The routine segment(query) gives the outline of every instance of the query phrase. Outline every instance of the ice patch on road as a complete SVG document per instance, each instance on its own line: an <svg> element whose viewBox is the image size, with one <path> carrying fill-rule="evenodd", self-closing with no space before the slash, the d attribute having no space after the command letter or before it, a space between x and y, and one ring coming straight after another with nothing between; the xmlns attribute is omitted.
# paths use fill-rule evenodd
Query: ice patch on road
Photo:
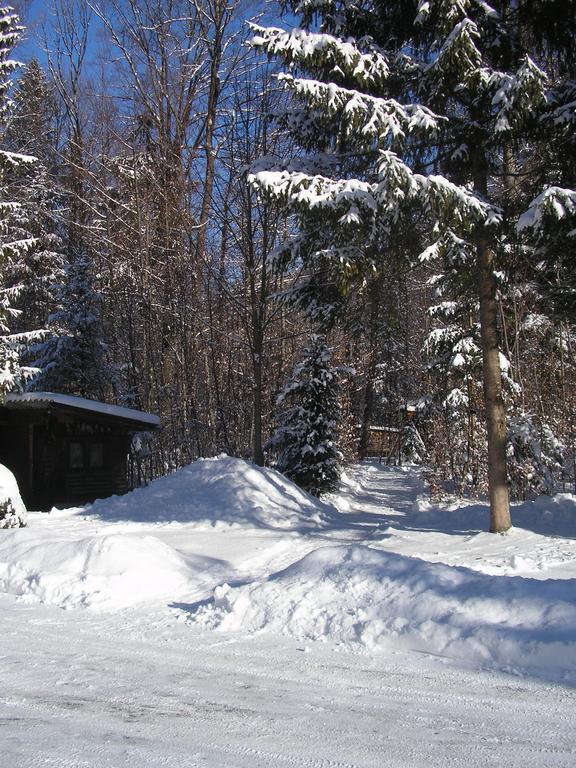
<svg viewBox="0 0 576 768"><path fill-rule="evenodd" d="M41 602L66 608L87 607L104 610L117 610L136 604L182 594L190 583L193 570L183 557L168 545L151 536L135 536L116 534L82 538L75 541L39 540L32 530L4 534L0 547L0 591L19 596L31 602Z"/></svg>
<svg viewBox="0 0 576 768"><path fill-rule="evenodd" d="M288 568L264 581L234 588L224 584L216 588L212 602L197 609L189 620L207 627L229 631L267 632L291 635L302 640L330 640L350 648L364 647L368 649L403 648L464 660L476 664L551 676L557 679L576 680L576 599L573 579L540 581L511 576L495 577L468 570L376 550L365 546L334 546L316 550Z"/></svg>

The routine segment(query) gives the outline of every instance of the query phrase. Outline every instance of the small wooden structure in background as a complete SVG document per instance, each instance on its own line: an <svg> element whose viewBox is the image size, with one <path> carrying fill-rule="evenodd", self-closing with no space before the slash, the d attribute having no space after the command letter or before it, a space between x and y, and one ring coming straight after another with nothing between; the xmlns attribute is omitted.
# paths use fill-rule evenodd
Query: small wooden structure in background
<svg viewBox="0 0 576 768"><path fill-rule="evenodd" d="M48 509L55 505L71 505L84 503L127 491L127 458L134 433L158 429L160 425L159 417L132 409L107 404L68 395L53 393L36 392L9 396L0 408L0 461L15 474L24 502L28 509Z"/></svg>
<svg viewBox="0 0 576 768"><path fill-rule="evenodd" d="M399 443L400 429L396 427L380 426L372 425L368 428L369 432L366 458L372 458L387 459L395 454L397 451Z"/></svg>
<svg viewBox="0 0 576 768"><path fill-rule="evenodd" d="M405 402L397 410L388 414L387 420L389 424L394 423L398 426L383 426L369 425L368 430L368 438L366 454L366 458L378 458L380 462L384 460L388 463L395 461L401 464L403 443L406 433L407 426L413 423L418 409L416 404Z"/></svg>

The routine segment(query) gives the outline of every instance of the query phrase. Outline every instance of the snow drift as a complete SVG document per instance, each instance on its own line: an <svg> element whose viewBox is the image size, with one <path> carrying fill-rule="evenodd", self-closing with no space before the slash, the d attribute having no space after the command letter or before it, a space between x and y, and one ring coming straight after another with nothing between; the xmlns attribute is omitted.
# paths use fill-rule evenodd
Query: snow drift
<svg viewBox="0 0 576 768"><path fill-rule="evenodd" d="M502 538L479 532L487 520L486 506L479 504L439 508L418 497L422 485L415 474L362 465L348 483L342 513L306 494L277 473L232 457L202 460L127 495L52 514L31 513L31 527L0 532L0 590L33 601L61 606L114 610L140 604L147 613L179 602L192 622L210 628L251 633L263 631L312 640L330 640L345 648L410 649L502 669L527 671L547 677L576 681L576 503L574 496L565 495L520 505L513 515L518 528ZM191 610L191 600L205 601ZM224 580L244 586L229 587Z"/></svg>
<svg viewBox="0 0 576 768"><path fill-rule="evenodd" d="M303 640L331 640L345 646L379 649L400 647L459 659L513 671L517 669L576 681L576 598L573 580L538 581L519 577L493 577L464 568L430 563L419 559L376 550L365 546L330 546L316 550L288 568L265 581L234 588L225 584L215 589L213 602L199 608L190 620L207 627L225 630L262 631L291 635Z"/></svg>
<svg viewBox="0 0 576 768"><path fill-rule="evenodd" d="M113 534L83 538L73 541L39 541L32 530L15 532L0 543L0 591L20 596L32 602L44 602L66 608L85 607L100 609L119 609L150 600L180 595L189 584L192 571L184 558L171 547L152 536L136 536Z"/></svg>
<svg viewBox="0 0 576 768"><path fill-rule="evenodd" d="M572 538L576 537L576 495L568 493L559 493L553 496L542 495L533 500L513 504L511 508L512 521L514 528L520 528L547 536L560 536ZM486 530L489 511L488 504L456 499L452 503L432 504L428 496L422 495L415 500L410 516L410 524L414 529L429 530L441 530L445 532L473 532Z"/></svg>
<svg viewBox="0 0 576 768"><path fill-rule="evenodd" d="M95 502L85 513L99 516L103 520L136 520L142 522L158 522L169 521L192 522L211 526L248 525L260 528L291 530L306 530L321 525L331 508L303 491L275 470L258 467L238 458L221 456L208 459L201 459L165 477L160 478L144 488L137 489L123 496Z"/></svg>

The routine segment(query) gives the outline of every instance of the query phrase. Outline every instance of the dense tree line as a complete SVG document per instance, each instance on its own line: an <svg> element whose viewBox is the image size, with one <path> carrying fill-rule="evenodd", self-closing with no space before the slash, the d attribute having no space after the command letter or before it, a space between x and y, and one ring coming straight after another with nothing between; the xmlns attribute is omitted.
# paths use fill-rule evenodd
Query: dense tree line
<svg viewBox="0 0 576 768"><path fill-rule="evenodd" d="M342 452L349 458L368 451L371 424L395 426L407 402L416 408L418 433L405 432L406 441L423 438L433 488L491 496L493 531L508 528L508 492L519 498L573 483L576 426L574 236L576 230L575 133L576 64L567 19L574 21L575 3L553 10L548 2L529 2L312 0L285 6L300 19L300 29L247 25L253 6L219 0L52 0L43 31L33 32L39 55L17 71L11 53L21 33L16 16L2 10L2 237L1 294L2 392L28 387L104 399L158 413L165 426L157 443L138 442L141 479L163 473L197 457L223 451L265 462L264 444L282 464L293 450L274 433L310 435L303 423L293 423L297 407L330 426L323 438L337 475L336 414ZM299 390L290 375L307 370L319 356L317 333L327 339L320 358L348 371L327 400L325 418L293 402L289 429L278 414ZM322 377L335 383L339 378L329 365Z"/></svg>

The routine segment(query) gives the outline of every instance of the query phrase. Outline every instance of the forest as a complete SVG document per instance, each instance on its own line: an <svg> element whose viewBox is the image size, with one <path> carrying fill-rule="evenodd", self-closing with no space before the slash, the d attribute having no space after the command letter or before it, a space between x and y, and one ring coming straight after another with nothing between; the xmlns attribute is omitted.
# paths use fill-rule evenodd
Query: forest
<svg viewBox="0 0 576 768"><path fill-rule="evenodd" d="M395 429L389 450L398 461L423 463L432 493L490 497L492 532L510 528L508 501L574 488L576 453L576 47L576 3L562 0L382 0L302 0L268 5L229 0L50 0L0 9L0 395L29 390L67 393L157 413L164 424L160 435L133 445L132 480L137 485L207 456L223 453L274 465L315 494L334 487L342 462L368 455L373 427Z"/></svg>

